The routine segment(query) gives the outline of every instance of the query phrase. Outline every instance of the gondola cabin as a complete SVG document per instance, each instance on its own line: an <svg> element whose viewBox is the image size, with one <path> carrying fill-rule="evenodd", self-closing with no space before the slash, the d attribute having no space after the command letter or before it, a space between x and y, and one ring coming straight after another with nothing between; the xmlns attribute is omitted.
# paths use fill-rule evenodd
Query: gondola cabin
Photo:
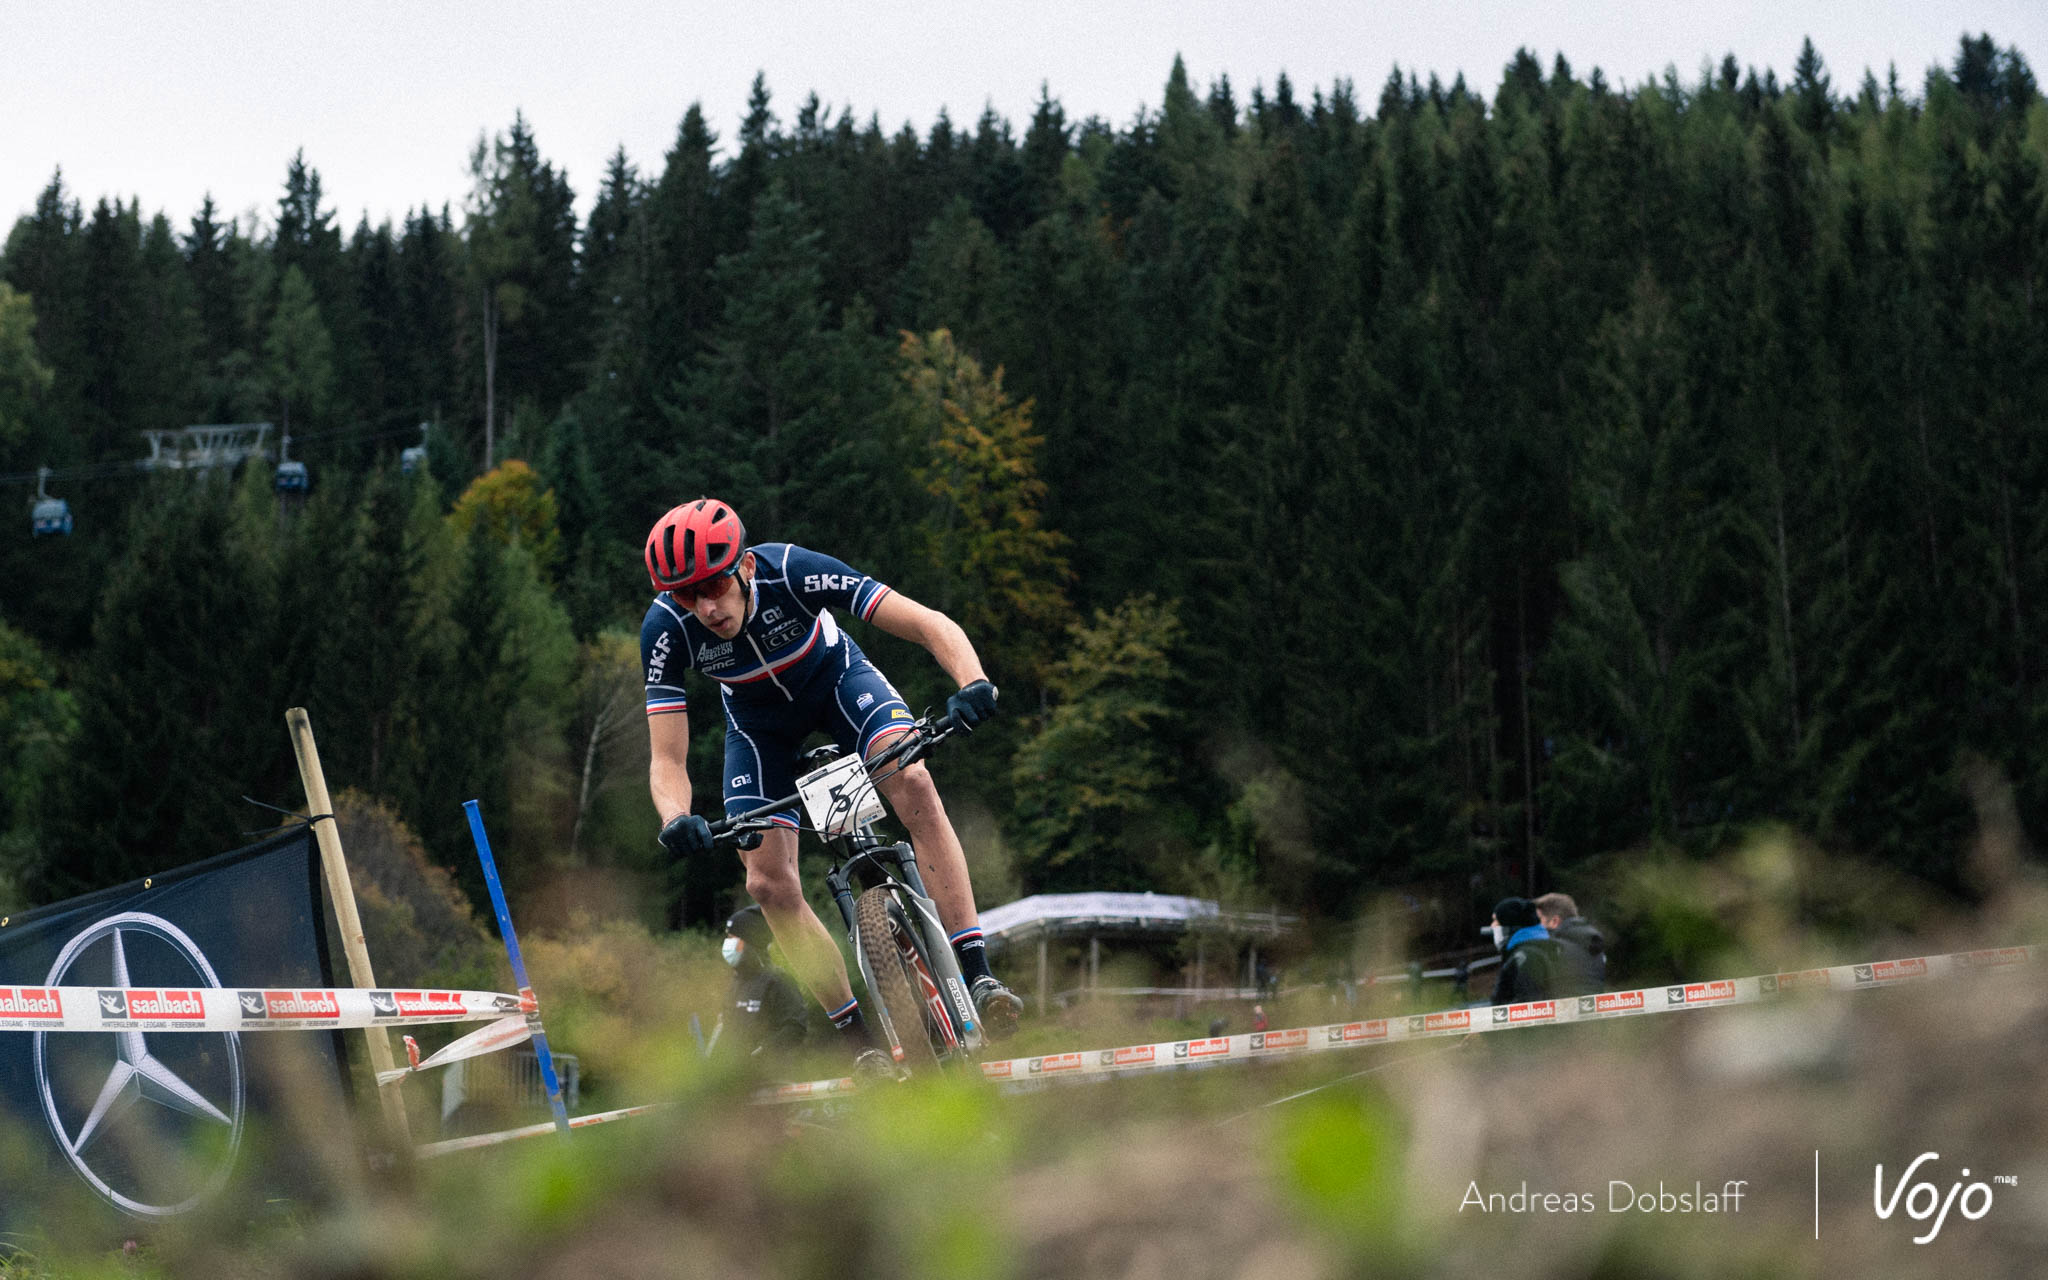
<svg viewBox="0 0 2048 1280"><path fill-rule="evenodd" d="M309 474L305 463L294 460L286 460L277 464L274 479L274 487L280 494L295 495L303 495L309 488Z"/></svg>
<svg viewBox="0 0 2048 1280"><path fill-rule="evenodd" d="M65 499L50 497L46 491L47 480L52 473L48 467L41 467L37 473L37 493L32 508L32 537L70 535L73 529L73 517Z"/></svg>
<svg viewBox="0 0 2048 1280"><path fill-rule="evenodd" d="M421 443L402 449L400 456L401 473L408 476L426 471L428 466L428 457L426 441L430 424L420 423Z"/></svg>
<svg viewBox="0 0 2048 1280"><path fill-rule="evenodd" d="M32 509L32 537L67 535L73 532L73 517L65 499L44 497L34 503Z"/></svg>

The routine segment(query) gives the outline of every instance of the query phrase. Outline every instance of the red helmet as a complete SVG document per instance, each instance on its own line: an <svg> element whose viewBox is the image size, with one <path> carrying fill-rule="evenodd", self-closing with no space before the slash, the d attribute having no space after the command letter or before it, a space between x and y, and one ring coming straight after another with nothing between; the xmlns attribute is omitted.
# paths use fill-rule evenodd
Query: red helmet
<svg viewBox="0 0 2048 1280"><path fill-rule="evenodd" d="M658 591L672 590L713 577L735 565L744 549L745 534L741 520L729 506L715 499L703 498L671 508L652 528L645 544L645 561L652 583Z"/></svg>

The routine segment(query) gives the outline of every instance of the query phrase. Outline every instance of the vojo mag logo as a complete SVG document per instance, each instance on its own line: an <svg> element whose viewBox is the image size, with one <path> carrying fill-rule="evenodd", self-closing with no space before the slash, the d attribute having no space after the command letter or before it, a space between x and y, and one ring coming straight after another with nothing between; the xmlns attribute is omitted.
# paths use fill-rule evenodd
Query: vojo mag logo
<svg viewBox="0 0 2048 1280"><path fill-rule="evenodd" d="M170 1217L194 1208L222 1186L235 1163L245 1116L245 1079L239 1035L231 1032L191 1032L151 1035L135 1028L105 1032L33 1032L33 1054L37 1091L54 1140L72 1167L98 1194L122 1210L142 1217ZM127 1017L127 992L140 972L150 987L221 986L206 956L179 927L153 914L124 912L102 919L69 939L54 960L44 985L102 986L101 1015L114 1020ZM207 1156L184 1162L166 1150L207 1150ZM225 1141L206 1140L225 1129Z"/></svg>

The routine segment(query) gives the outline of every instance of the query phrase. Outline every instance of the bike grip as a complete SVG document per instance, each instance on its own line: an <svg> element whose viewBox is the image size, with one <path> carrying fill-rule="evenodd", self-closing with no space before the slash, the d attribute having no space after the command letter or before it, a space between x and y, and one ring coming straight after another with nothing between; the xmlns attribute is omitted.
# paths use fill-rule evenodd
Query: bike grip
<svg viewBox="0 0 2048 1280"><path fill-rule="evenodd" d="M734 847L742 851L750 851L759 847L763 843L764 835L761 831L748 831L740 834L733 841Z"/></svg>

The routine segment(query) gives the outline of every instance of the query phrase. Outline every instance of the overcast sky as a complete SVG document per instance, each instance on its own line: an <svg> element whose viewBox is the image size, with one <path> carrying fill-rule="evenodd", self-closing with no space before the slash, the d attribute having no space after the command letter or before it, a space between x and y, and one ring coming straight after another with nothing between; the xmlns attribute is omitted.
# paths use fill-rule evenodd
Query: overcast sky
<svg viewBox="0 0 2048 1280"><path fill-rule="evenodd" d="M809 92L893 133L907 121L924 133L942 108L968 125L990 104L1022 132L1043 85L1075 121L1096 114L1119 126L1158 104L1175 53L1200 91L1227 73L1240 101L1285 71L1301 97L1348 76L1369 110L1392 66L1466 81L1490 97L1517 46L1632 85L1673 65L1688 83L1724 54L1787 78L1803 37L1811 34L1841 93L1894 65L1916 94L1929 64L1950 62L1963 33L1986 32L2048 71L2048 0L1400 0L1040 0L1033 4L758 0L719 4L618 0L592 5L513 0L473 3L263 0L94 0L90 3L0 0L0 230L29 210L57 167L88 212L100 196L136 197L183 228L207 191L225 214L273 216L290 156L303 148L344 228L447 202L460 211L468 153L482 131L500 131L523 109L545 157L566 171L585 211L609 156L620 144L644 174L657 174L687 106L699 102L722 139L734 138L754 74L762 71L785 122Z"/></svg>

